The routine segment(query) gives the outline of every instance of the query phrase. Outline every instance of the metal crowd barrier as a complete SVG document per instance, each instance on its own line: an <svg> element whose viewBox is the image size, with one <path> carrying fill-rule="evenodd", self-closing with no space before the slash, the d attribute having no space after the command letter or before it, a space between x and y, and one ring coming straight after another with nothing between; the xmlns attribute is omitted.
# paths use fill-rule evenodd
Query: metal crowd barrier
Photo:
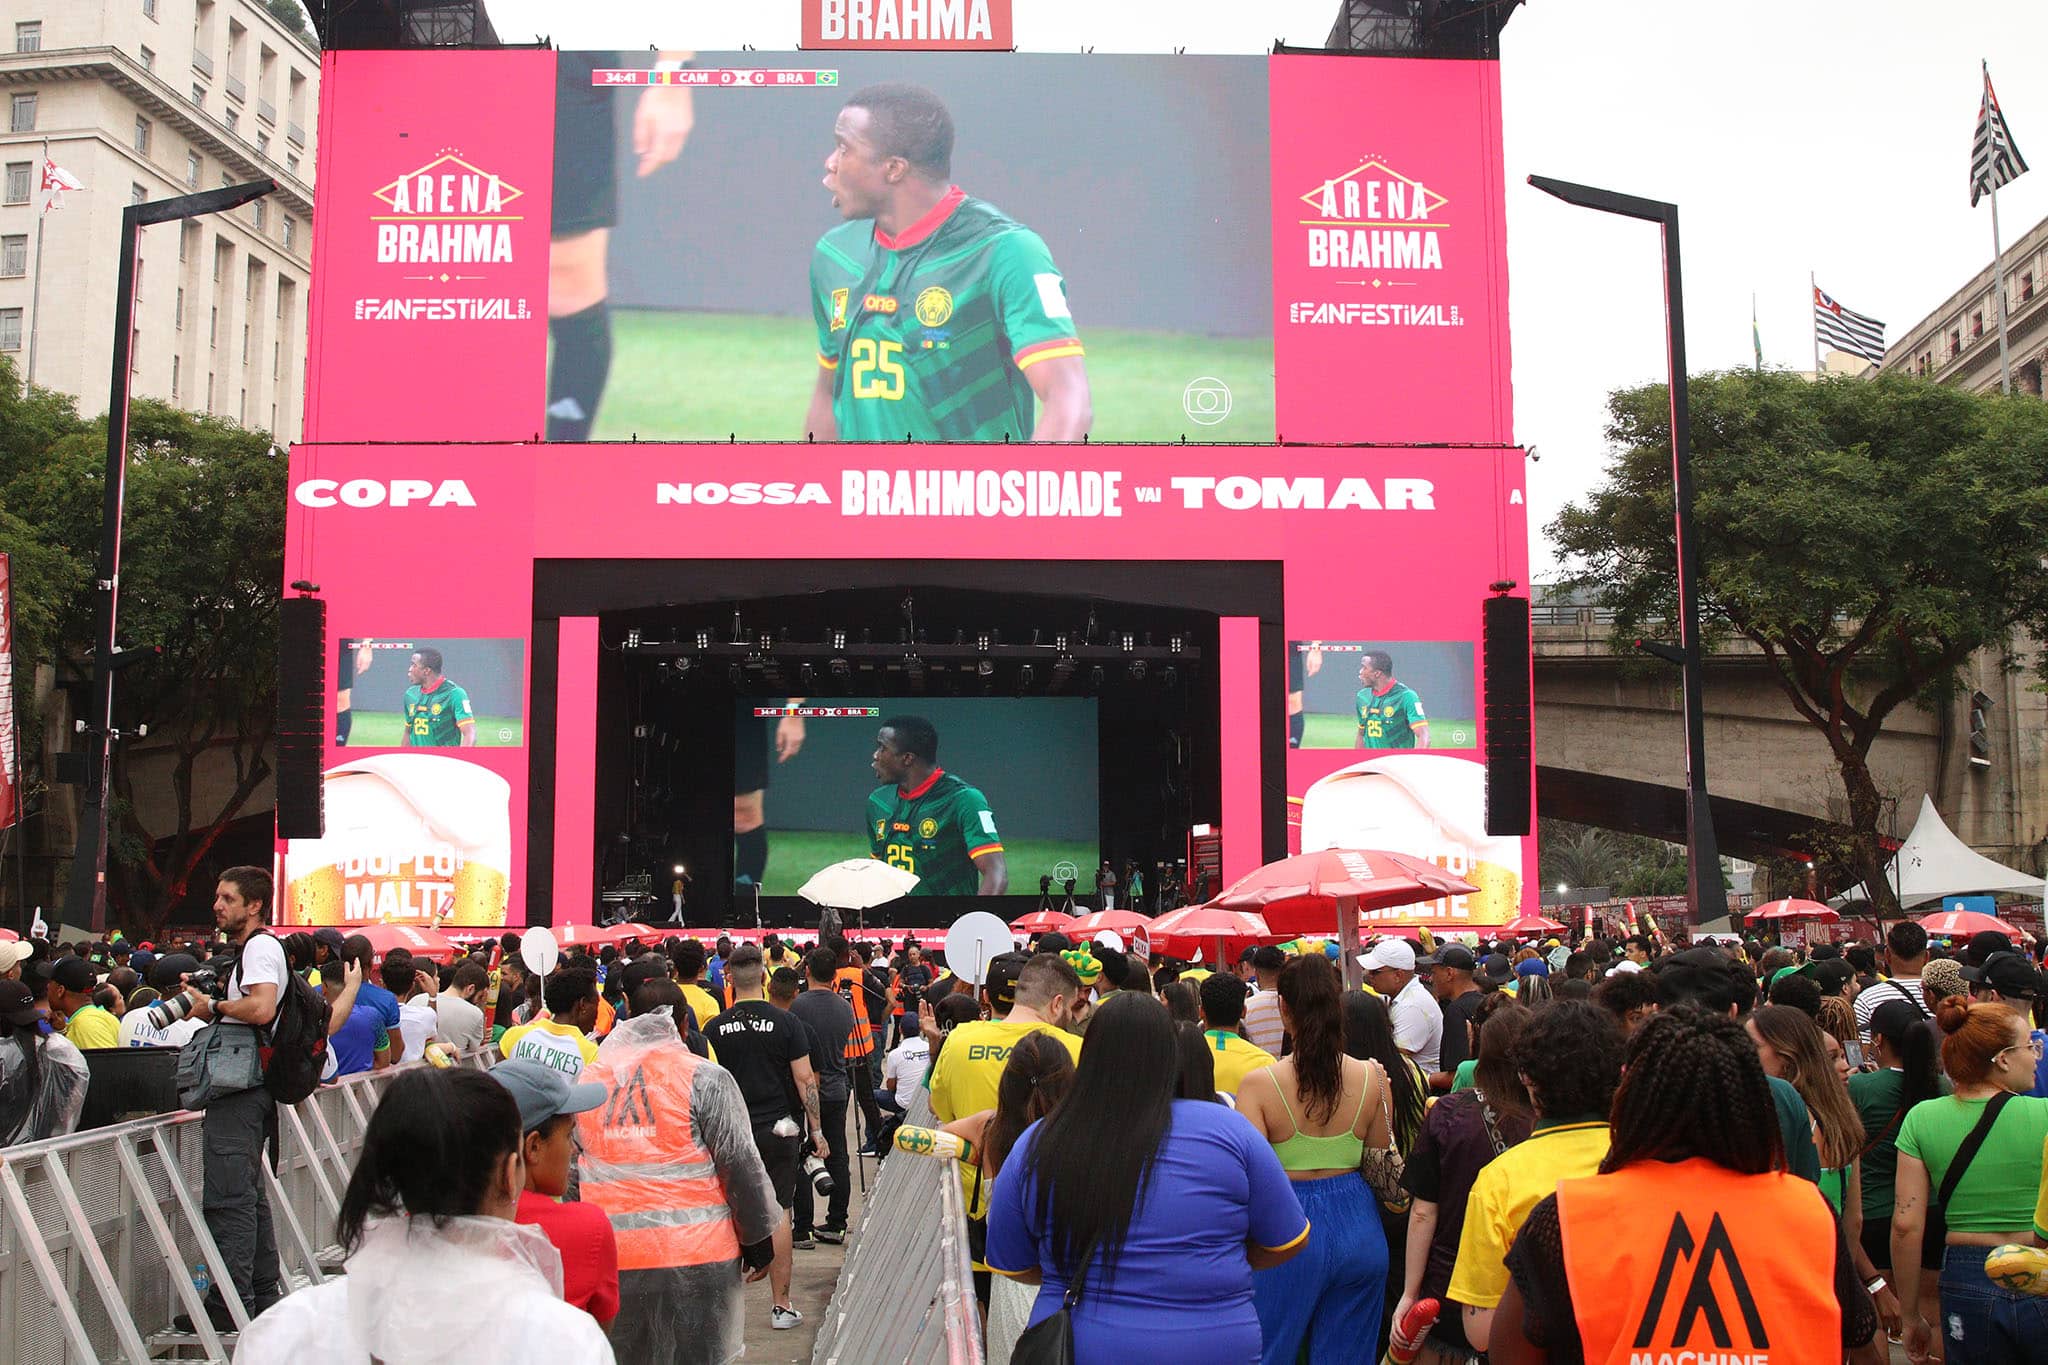
<svg viewBox="0 0 2048 1365"><path fill-rule="evenodd" d="M813 1365L868 1365L882 1361L919 1365L983 1365L982 1335L967 1246L966 1209L955 1162L895 1152L883 1161L847 1250L831 1301L824 1311L812 1358ZM931 1127L934 1121L926 1094L915 1090L906 1124Z"/></svg>
<svg viewBox="0 0 2048 1365"><path fill-rule="evenodd" d="M237 1328L248 1321L203 1218L201 1113L182 1111L0 1150L0 1358L12 1365L91 1365L176 1360L228 1361L231 1346L203 1312L198 1276L222 1287ZM299 1105L278 1107L277 1169L264 1162L262 1172L287 1291L322 1282L340 1267L340 1249L331 1242L335 1217L371 1114L394 1076L425 1063L412 1063L323 1085ZM175 1331L172 1318L188 1314L194 1331ZM488 1065L486 1049L467 1063Z"/></svg>

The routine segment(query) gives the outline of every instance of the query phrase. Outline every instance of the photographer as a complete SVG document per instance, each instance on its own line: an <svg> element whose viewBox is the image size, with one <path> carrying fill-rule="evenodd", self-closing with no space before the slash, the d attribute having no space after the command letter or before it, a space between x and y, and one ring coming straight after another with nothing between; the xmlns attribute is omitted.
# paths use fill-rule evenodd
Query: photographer
<svg viewBox="0 0 2048 1365"><path fill-rule="evenodd" d="M266 1137L275 1133L274 1103L260 1081L250 1088L219 1096L204 1107L203 1133L204 1172L202 1205L206 1224L230 1271L236 1292L253 1317L280 1298L279 1267L269 1207L258 1167ZM193 985L185 992L194 1018L261 1029L273 1023L288 968L282 944L262 927L274 893L271 875L258 867L242 866L227 869L219 878L213 910L216 923L240 959L220 977L225 997L216 1002ZM233 1322L216 1285L205 1301L215 1327L232 1331Z"/></svg>

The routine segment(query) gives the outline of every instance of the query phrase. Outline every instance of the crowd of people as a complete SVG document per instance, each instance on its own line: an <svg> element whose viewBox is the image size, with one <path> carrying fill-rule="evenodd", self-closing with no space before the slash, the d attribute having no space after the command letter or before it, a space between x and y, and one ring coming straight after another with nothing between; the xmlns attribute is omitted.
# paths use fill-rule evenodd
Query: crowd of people
<svg viewBox="0 0 2048 1365"><path fill-rule="evenodd" d="M17 1143L75 1124L85 1049L183 1045L211 1019L263 1024L289 974L317 981L328 1004L326 1077L487 1053L493 1067L409 1067L378 1106L342 1206L345 1278L286 1298L255 1167L273 1122L262 1089L207 1105L206 1219L251 1316L237 1359L438 1361L433 1324L474 1293L492 1296L513 1360L730 1361L741 1351L746 1282L767 1280L773 1328L804 1321L791 1293L796 1253L848 1238L853 1157L881 1158L922 1090L960 1178L988 1360L1039 1359L1047 1331L1070 1332L1076 1361L1110 1361L1137 1339L1186 1361L1375 1361L1391 1342L1423 1361L1886 1360L1887 1337L1916 1362L2048 1362L2047 1084L2039 961L1999 934L1939 951L1908 921L1874 945L1673 944L1654 931L1524 943L1377 939L1358 955L1365 988L1345 990L1333 945L1258 946L1225 970L1047 935L993 961L973 987L910 943L656 940L568 953L543 977L528 970L513 934L442 963L373 951L361 936L268 932L268 878L234 868L217 897L218 943L0 944L0 1120ZM217 1291L208 1315L233 1325Z"/></svg>

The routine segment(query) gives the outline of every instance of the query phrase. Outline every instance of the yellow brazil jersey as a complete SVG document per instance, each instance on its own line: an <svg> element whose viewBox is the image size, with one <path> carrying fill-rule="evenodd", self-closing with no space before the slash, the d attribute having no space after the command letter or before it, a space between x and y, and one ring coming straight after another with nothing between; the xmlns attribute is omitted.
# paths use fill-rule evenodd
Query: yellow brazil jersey
<svg viewBox="0 0 2048 1365"><path fill-rule="evenodd" d="M1063 1043L1078 1064L1083 1040L1043 1022L990 1021L964 1022L949 1033L928 1076L933 1111L942 1124L996 1107L1000 1079L1014 1045L1031 1032L1048 1031ZM971 1217L984 1217L987 1209L988 1184L971 1162L958 1166Z"/></svg>
<svg viewBox="0 0 2048 1365"><path fill-rule="evenodd" d="M1504 1151L1481 1170L1468 1195L1465 1220L1447 1297L1472 1307L1497 1308L1509 1278L1504 1259L1530 1210L1545 1196L1556 1192L1559 1181L1596 1174L1610 1147L1610 1128L1604 1121L1586 1121L1539 1127L1529 1139Z"/></svg>
<svg viewBox="0 0 2048 1365"><path fill-rule="evenodd" d="M1204 1035L1210 1046L1215 1075L1215 1087L1218 1092L1236 1095L1244 1078L1252 1072L1273 1065L1276 1059L1234 1032L1223 1030L1208 1030Z"/></svg>

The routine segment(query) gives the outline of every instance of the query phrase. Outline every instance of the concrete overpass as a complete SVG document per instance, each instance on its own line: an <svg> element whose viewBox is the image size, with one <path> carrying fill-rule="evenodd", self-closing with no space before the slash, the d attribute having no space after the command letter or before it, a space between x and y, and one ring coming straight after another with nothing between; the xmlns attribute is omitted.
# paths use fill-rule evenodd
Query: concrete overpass
<svg viewBox="0 0 2048 1365"><path fill-rule="evenodd" d="M1684 841L1684 750L1678 670L1657 660L1614 653L1609 612L1592 606L1536 605L1534 632L1538 804L1541 815ZM1892 715L1870 758L1880 789L1897 804L1897 838L1906 835L1922 794L1929 794L1956 834L1985 855L2019 869L2040 873L2048 856L2048 699L2033 672L2005 673L1995 657L1979 656L1966 671L1966 682L1991 697L1989 767L1971 766L1966 694L1945 708L1902 707ZM1737 640L1706 661L1707 779L1723 853L1755 859L1791 852L1800 832L1846 818L1846 801L1826 742L1793 708L1758 649Z"/></svg>

